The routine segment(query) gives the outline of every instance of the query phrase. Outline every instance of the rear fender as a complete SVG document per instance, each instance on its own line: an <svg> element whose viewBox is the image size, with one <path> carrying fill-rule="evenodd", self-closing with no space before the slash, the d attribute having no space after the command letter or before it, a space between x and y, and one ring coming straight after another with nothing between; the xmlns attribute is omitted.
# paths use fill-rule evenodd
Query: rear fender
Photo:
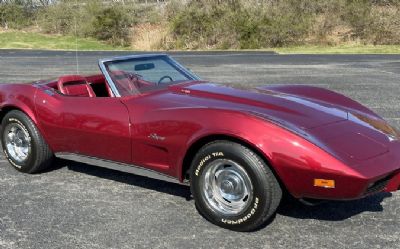
<svg viewBox="0 0 400 249"><path fill-rule="evenodd" d="M32 85L26 84L13 84L7 85L9 84L0 86L0 104L1 120L6 114L8 112L12 110L19 110L25 113L34 123L44 138L46 138L45 134L40 125L40 121L39 123L36 116L35 101L36 93L38 89Z"/></svg>
<svg viewBox="0 0 400 249"><path fill-rule="evenodd" d="M20 110L29 116L33 120L36 125L38 124L35 113L35 97L37 89L31 85L16 84L14 85L4 85L0 87L0 108L2 112L14 109Z"/></svg>

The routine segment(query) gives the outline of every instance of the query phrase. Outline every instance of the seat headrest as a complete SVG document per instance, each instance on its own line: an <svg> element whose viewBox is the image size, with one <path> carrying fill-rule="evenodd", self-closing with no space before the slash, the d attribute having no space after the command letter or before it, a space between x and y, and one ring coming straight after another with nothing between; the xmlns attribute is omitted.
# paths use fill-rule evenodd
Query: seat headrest
<svg viewBox="0 0 400 249"><path fill-rule="evenodd" d="M72 96L91 97L95 97L95 94L85 78L79 75L67 75L69 76L64 76L60 77L57 84L59 90L62 94Z"/></svg>

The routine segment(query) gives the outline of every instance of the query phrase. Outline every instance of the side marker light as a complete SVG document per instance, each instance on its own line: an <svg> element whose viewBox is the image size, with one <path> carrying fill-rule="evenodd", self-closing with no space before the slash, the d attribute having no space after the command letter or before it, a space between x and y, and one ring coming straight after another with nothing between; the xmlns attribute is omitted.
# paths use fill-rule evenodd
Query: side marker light
<svg viewBox="0 0 400 249"><path fill-rule="evenodd" d="M334 180L320 179L314 179L314 185L315 187L330 188L335 188L335 182Z"/></svg>

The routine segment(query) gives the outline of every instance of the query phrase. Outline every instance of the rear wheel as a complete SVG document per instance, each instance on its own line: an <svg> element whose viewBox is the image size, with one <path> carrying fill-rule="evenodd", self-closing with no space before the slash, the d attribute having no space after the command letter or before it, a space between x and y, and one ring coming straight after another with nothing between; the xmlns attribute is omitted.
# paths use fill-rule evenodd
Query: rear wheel
<svg viewBox="0 0 400 249"><path fill-rule="evenodd" d="M53 154L31 119L24 113L18 110L14 110L7 113L3 119L1 130L1 139L2 147L6 157L12 166L20 172L29 173L36 173L45 169L51 164L53 158Z"/></svg>
<svg viewBox="0 0 400 249"><path fill-rule="evenodd" d="M274 175L266 163L256 154L248 148L237 143L226 141L216 141L206 145L198 152L193 161L191 167L191 188L197 208L204 217L213 223L225 228L237 231L249 231L254 230L262 226L274 215L282 197L282 191L278 182Z"/></svg>

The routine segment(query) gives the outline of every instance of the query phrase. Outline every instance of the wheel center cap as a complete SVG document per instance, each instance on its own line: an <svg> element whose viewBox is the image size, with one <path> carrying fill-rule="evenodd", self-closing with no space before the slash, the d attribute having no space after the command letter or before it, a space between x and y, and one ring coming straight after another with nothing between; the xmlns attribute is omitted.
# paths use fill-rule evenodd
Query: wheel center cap
<svg viewBox="0 0 400 249"><path fill-rule="evenodd" d="M230 181L228 180L224 180L221 185L221 190L225 193L229 193L233 192L234 188L234 184Z"/></svg>
<svg viewBox="0 0 400 249"><path fill-rule="evenodd" d="M16 145L18 146L22 146L23 142L22 139L18 138L17 138L15 142Z"/></svg>

